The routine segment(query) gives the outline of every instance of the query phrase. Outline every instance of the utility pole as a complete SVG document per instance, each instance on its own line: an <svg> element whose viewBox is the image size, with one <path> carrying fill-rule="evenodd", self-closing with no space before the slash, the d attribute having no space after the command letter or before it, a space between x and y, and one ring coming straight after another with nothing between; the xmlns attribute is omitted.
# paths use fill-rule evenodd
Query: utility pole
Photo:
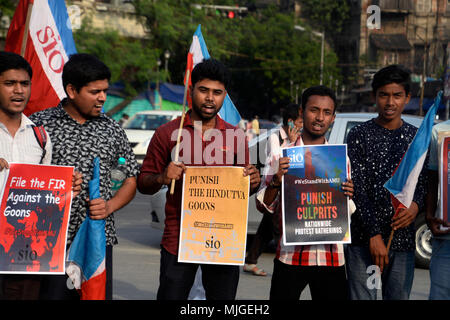
<svg viewBox="0 0 450 320"><path fill-rule="evenodd" d="M419 116L423 116L423 108L424 90L426 73L428 52L428 15L427 18L425 32L425 40L424 57L423 61L424 61L421 79L421 90L420 94L419 111Z"/></svg>

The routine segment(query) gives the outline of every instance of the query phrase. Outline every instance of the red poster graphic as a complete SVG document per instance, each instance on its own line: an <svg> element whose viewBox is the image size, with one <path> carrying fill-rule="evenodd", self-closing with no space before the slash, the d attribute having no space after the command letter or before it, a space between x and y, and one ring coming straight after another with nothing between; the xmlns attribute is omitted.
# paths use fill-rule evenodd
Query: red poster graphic
<svg viewBox="0 0 450 320"><path fill-rule="evenodd" d="M0 273L61 274L65 273L65 257L68 225L71 203L73 167L23 164L11 163L9 170L1 172L3 184L0 183L1 202L0 207Z"/></svg>

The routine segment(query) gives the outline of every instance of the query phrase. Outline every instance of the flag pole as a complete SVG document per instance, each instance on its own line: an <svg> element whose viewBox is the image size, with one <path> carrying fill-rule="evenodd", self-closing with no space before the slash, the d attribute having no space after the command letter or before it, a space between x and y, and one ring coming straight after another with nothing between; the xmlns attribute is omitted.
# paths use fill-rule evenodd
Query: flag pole
<svg viewBox="0 0 450 320"><path fill-rule="evenodd" d="M394 228L391 232L388 242L387 247L387 255L389 252L389 248L390 250L391 243L393 239L393 236L395 231Z"/></svg>
<svg viewBox="0 0 450 320"><path fill-rule="evenodd" d="M173 161L177 162L179 157L179 148L181 136L181 134L184 122L185 114L185 109L187 96L187 92L189 81L190 75L190 71L189 68L186 72L185 86L184 91L183 106L182 111L182 115L178 132L176 147L175 156L175 160ZM175 179L172 179L171 184L170 192L171 196L174 192L175 184Z"/></svg>
<svg viewBox="0 0 450 320"><path fill-rule="evenodd" d="M24 57L25 57L26 45L27 45L28 35L29 26L32 10L33 4L29 2L27 10L27 15L24 29L22 41L21 50L21 56Z"/></svg>

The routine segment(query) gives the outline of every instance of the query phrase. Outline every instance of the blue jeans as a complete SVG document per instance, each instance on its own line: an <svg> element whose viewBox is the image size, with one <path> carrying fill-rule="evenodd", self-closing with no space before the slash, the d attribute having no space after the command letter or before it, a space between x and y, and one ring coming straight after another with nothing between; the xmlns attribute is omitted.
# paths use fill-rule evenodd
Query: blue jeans
<svg viewBox="0 0 450 320"><path fill-rule="evenodd" d="M413 251L407 252L390 251L388 256L389 260L389 264L384 269L380 278L378 269L372 261L369 248L351 245L345 246L345 253L349 291L350 300L377 300L377 290L381 288L383 300L408 300L411 292L414 277L415 255Z"/></svg>
<svg viewBox="0 0 450 320"><path fill-rule="evenodd" d="M432 241L432 253L430 265L430 283L431 281L429 300L450 300L450 240L434 239Z"/></svg>

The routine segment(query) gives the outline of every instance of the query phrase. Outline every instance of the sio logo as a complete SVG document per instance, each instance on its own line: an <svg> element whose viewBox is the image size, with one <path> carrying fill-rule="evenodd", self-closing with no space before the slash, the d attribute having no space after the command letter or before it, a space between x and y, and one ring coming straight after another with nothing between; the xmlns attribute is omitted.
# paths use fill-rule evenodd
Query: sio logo
<svg viewBox="0 0 450 320"><path fill-rule="evenodd" d="M287 157L291 158L290 159L290 163L289 164L290 168L295 169L300 168L304 168L304 149L296 149L298 148L294 149L287 150Z"/></svg>

